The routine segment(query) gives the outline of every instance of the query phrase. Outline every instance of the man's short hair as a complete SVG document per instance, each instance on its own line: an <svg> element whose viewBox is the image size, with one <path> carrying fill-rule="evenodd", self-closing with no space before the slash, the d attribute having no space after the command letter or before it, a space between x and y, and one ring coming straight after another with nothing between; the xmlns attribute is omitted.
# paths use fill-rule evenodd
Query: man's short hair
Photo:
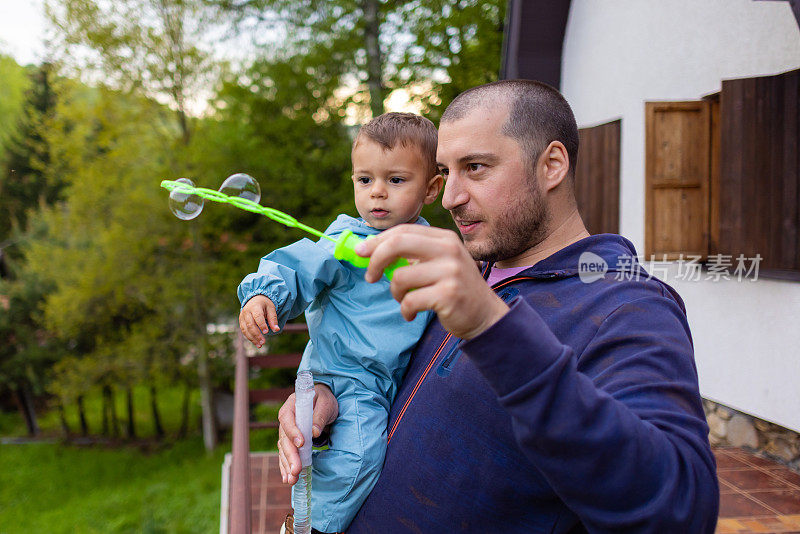
<svg viewBox="0 0 800 534"><path fill-rule="evenodd" d="M405 147L417 147L431 172L431 176L438 174L438 167L436 161L438 134L436 128L432 122L426 118L412 113L398 112L388 112L374 118L360 128L353 144L354 149L361 138L365 137L377 143L387 150L392 150L399 144Z"/></svg>
<svg viewBox="0 0 800 534"><path fill-rule="evenodd" d="M579 139L575 117L568 103L558 90L544 83L530 80L502 80L472 88L458 95L446 109L441 119L442 123L463 119L471 110L505 101L509 104L509 116L501 131L506 135L517 140L529 159L532 168L540 156L551 142L559 141L565 145L569 159L569 173L573 178L577 163Z"/></svg>

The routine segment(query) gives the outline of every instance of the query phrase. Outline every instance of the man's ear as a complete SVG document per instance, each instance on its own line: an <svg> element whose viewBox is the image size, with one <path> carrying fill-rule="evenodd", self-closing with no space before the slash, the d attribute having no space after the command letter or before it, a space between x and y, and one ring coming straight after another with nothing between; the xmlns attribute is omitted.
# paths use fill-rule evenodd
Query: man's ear
<svg viewBox="0 0 800 534"><path fill-rule="evenodd" d="M539 161L539 174L543 180L542 185L545 191L549 191L557 187L567 176L569 172L570 164L568 153L566 147L559 141L553 141L548 146L543 153Z"/></svg>
<svg viewBox="0 0 800 534"><path fill-rule="evenodd" d="M443 184L443 178L441 174L437 174L429 180L424 201L424 204L430 204L434 202L438 196L442 188Z"/></svg>

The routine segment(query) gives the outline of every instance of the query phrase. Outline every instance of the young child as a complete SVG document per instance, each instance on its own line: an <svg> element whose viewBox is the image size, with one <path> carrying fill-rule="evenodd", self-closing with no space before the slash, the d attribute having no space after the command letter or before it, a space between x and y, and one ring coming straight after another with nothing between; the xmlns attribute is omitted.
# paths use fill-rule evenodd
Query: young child
<svg viewBox="0 0 800 534"><path fill-rule="evenodd" d="M305 239L262 257L257 273L246 276L237 291L243 306L239 317L248 338L260 347L264 341L263 334L283 328L287 320L305 311L310 337L299 368L312 371L315 382L326 384L337 398L340 413L331 428L328 450L314 452L312 482L312 527L321 532L341 532L346 529L374 485L382 467L387 444L388 413L414 347L426 327L431 313L419 314L412 322L406 322L391 294L387 277L372 285L364 280L365 269L334 259L334 243L325 239L315 242ZM428 119L409 113L386 113L362 126L352 146L352 160L355 203L360 219L340 214L325 232L335 238L347 229L364 238L403 223L429 224L419 216L423 205L435 202L443 182L436 165L437 130Z"/></svg>

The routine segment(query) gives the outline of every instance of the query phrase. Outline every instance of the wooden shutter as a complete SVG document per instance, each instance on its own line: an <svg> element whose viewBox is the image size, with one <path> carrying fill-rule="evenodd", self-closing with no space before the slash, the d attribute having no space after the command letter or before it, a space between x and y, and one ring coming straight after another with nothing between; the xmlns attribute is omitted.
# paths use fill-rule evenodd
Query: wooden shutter
<svg viewBox="0 0 800 534"><path fill-rule="evenodd" d="M685 102L646 102L645 245L645 255L674 260L691 255L707 257L709 236L709 198L711 155L711 103L707 101Z"/></svg>
<svg viewBox="0 0 800 534"><path fill-rule="evenodd" d="M713 244L712 252L747 257L762 256L760 271L772 271L773 275L800 271L800 69L782 75L723 81L720 106L720 137L721 149L719 187L719 240Z"/></svg>
<svg viewBox="0 0 800 534"><path fill-rule="evenodd" d="M575 194L579 212L590 234L619 233L619 202L620 142L621 120L616 120L594 127L580 129L579 153L575 174Z"/></svg>

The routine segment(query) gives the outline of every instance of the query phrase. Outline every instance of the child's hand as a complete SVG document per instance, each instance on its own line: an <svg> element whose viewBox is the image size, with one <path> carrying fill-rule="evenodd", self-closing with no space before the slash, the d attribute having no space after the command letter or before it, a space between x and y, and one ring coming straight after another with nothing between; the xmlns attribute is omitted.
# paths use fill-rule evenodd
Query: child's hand
<svg viewBox="0 0 800 534"><path fill-rule="evenodd" d="M275 332L279 331L276 309L274 304L268 297L261 295L257 295L248 300L240 313L239 320L240 328L245 337L258 347L262 347L265 342L265 335L269 332L268 328Z"/></svg>

